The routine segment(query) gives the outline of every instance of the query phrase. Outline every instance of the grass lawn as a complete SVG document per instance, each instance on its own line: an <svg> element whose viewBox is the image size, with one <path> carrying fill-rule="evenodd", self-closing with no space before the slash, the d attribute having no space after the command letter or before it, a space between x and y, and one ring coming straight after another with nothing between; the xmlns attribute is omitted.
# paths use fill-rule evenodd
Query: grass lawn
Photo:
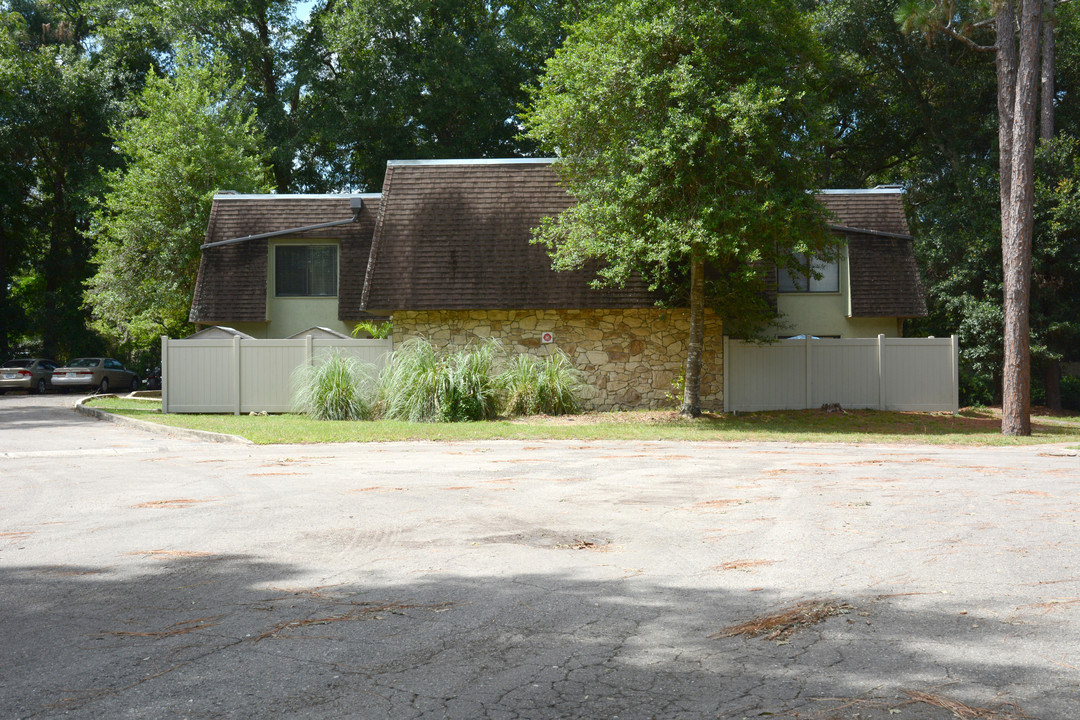
<svg viewBox="0 0 1080 720"><path fill-rule="evenodd" d="M617 412L481 422L424 424L395 421L340 422L311 420L298 415L217 415L161 414L159 401L103 397L86 403L94 408L160 424L243 436L257 444L437 440L542 439L836 442L873 442L984 445L1021 445L1080 441L1080 415L1034 416L1032 436L1025 438L1004 438L1000 433L1000 419L992 409L969 409L959 415L861 410L828 413L820 410L780 411L718 415L708 414L696 420L684 420L672 411Z"/></svg>

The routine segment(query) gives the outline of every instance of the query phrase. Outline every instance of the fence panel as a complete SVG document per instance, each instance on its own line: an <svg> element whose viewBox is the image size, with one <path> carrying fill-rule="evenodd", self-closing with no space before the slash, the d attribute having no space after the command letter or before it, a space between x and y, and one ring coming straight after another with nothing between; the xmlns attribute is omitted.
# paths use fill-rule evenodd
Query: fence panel
<svg viewBox="0 0 1080 720"><path fill-rule="evenodd" d="M724 353L724 395L725 409L749 411L780 409L805 406L806 396L805 347L802 343L780 344L765 346L726 339ZM731 378L730 374L734 370L738 378Z"/></svg>
<svg viewBox="0 0 1080 720"><path fill-rule="evenodd" d="M256 344L241 341L240 383L241 397L240 412L288 412L291 408L292 372L307 360L307 347L304 339L261 340Z"/></svg>
<svg viewBox="0 0 1080 720"><path fill-rule="evenodd" d="M355 357L381 370L393 348L392 340L313 339L309 337L298 339L251 339L241 338L206 340L172 340L162 337L162 411L173 413L287 412L291 409L292 377L296 368L306 362L314 362L334 351Z"/></svg>
<svg viewBox="0 0 1080 720"><path fill-rule="evenodd" d="M956 411L957 393L953 351L947 339L926 339L891 339L886 341L883 363L886 368L885 383L886 404L889 409L902 410ZM927 373L927 368L934 369Z"/></svg>
<svg viewBox="0 0 1080 720"><path fill-rule="evenodd" d="M812 397L808 407L820 407L824 404L839 403L842 407L854 409L876 408L880 407L880 388L878 366L878 340L873 338L834 340L811 340L812 364L811 369Z"/></svg>
<svg viewBox="0 0 1080 720"><path fill-rule="evenodd" d="M828 403L838 403L845 408L873 408L889 410L938 411L956 412L958 408L958 345L955 337L914 339L879 337L875 339L816 339L784 340L767 346L731 340L725 341L724 406L726 411L745 411L816 408Z"/></svg>
<svg viewBox="0 0 1080 720"><path fill-rule="evenodd" d="M209 339L196 341L170 341L166 347L163 339L162 356L162 402L163 412L189 413L194 412L234 412L238 380L233 372L234 358L233 340L229 339Z"/></svg>

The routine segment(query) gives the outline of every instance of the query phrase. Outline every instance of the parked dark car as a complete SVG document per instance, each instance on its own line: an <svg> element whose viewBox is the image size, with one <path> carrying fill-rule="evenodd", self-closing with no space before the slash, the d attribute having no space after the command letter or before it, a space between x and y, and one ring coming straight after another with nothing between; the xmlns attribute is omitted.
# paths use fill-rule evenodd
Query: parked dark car
<svg viewBox="0 0 1080 720"><path fill-rule="evenodd" d="M135 391L139 389L139 379L137 373L127 369L117 360L110 358L92 357L94 358L78 358L55 370L52 377L53 386L60 389L75 388L92 391L96 389L102 393L112 391Z"/></svg>
<svg viewBox="0 0 1080 720"><path fill-rule="evenodd" d="M51 380L54 371L58 364L55 360L40 358L16 358L5 362L0 367L0 394L12 389L24 389L34 393L43 393L52 387Z"/></svg>

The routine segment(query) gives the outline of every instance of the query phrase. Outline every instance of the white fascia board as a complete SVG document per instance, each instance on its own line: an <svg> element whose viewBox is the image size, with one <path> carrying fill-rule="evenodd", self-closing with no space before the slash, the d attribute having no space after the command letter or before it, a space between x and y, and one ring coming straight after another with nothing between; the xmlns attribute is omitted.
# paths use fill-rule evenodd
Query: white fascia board
<svg viewBox="0 0 1080 720"><path fill-rule="evenodd" d="M816 194L854 195L861 194L902 194L905 192L903 188L874 188L870 189L830 189L818 190L812 191Z"/></svg>
<svg viewBox="0 0 1080 720"><path fill-rule="evenodd" d="M474 159L435 159L413 160L387 160L387 167L403 166L442 165L446 166L461 165L497 165L520 164L552 164L556 158L476 158Z"/></svg>
<svg viewBox="0 0 1080 720"><path fill-rule="evenodd" d="M216 193L212 199L217 200L286 200L347 199L357 197L367 200L377 199L381 197L381 193L364 193L308 194L251 194L229 193Z"/></svg>

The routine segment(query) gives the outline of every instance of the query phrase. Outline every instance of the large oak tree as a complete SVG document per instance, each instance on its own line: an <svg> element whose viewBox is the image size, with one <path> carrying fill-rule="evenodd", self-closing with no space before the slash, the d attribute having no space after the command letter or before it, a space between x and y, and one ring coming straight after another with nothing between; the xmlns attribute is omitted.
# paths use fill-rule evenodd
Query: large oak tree
<svg viewBox="0 0 1080 720"><path fill-rule="evenodd" d="M670 299L691 309L682 414L700 415L700 377L706 302L714 306L729 330L737 320L745 326L770 317L766 268L795 267L794 252L827 256L834 248L813 195L814 163L821 146L819 104L812 87L822 54L797 2L786 0L627 0L572 27L567 41L548 63L525 117L529 136L557 154L556 169L576 204L538 229L538 240L550 246L556 268L575 267L595 258L604 264L596 282L619 284L636 272Z"/></svg>

